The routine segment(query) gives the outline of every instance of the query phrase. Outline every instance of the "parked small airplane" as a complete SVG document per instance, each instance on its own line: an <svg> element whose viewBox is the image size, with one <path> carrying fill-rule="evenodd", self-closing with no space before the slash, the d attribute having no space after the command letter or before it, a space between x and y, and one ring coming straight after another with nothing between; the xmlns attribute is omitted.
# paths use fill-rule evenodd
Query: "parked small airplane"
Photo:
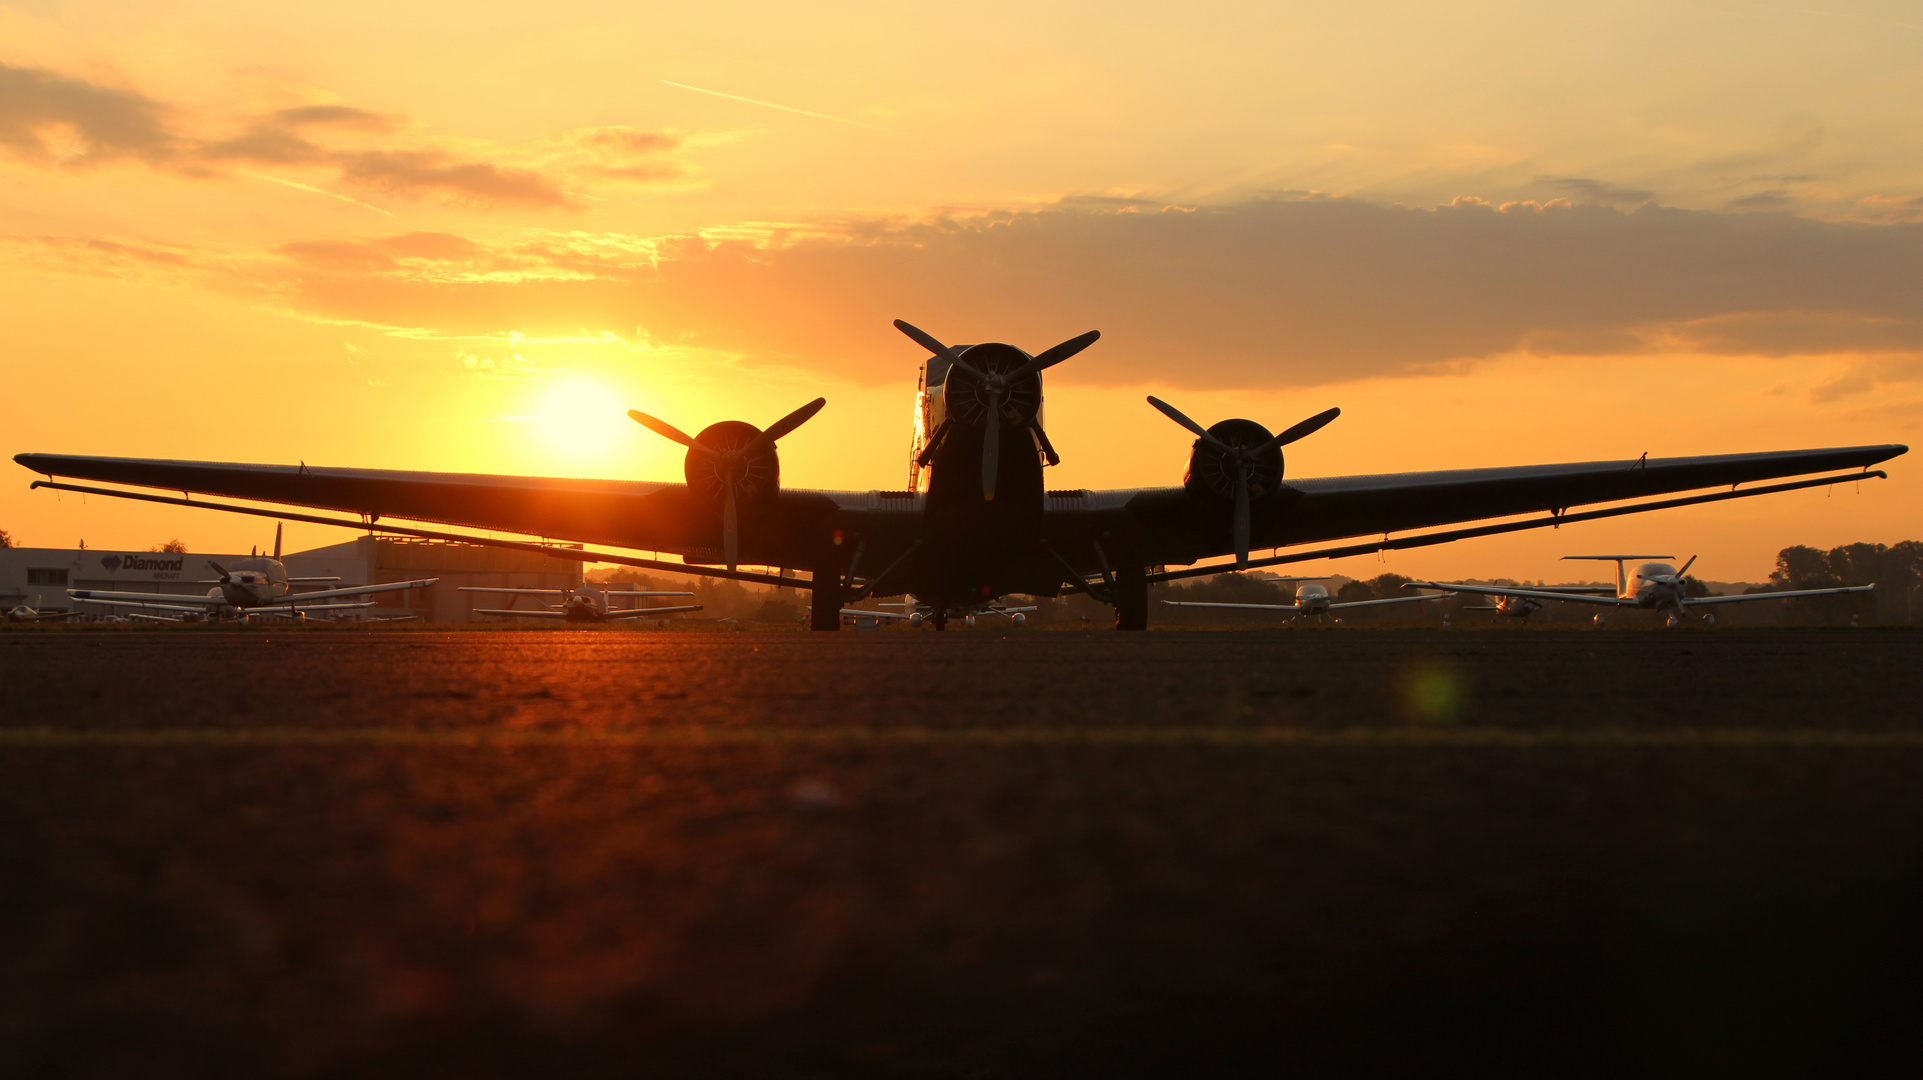
<svg viewBox="0 0 1923 1080"><path fill-rule="evenodd" d="M878 603L878 607L904 609L899 612L879 611L856 608L843 608L841 614L855 619L870 618L880 620L906 620L910 626L918 628L928 621L933 621L938 629L944 629L948 617L959 615L967 627L975 628L979 616L998 616L1008 618L1014 627L1026 626L1027 615L1038 610L1036 606L1009 607L999 597L981 605L942 609L919 602L913 594L907 594L903 601Z"/></svg>
<svg viewBox="0 0 1923 1080"><path fill-rule="evenodd" d="M52 612L42 613L27 605L18 605L6 611L6 621L12 623L28 623L72 618L83 613L79 611Z"/></svg>
<svg viewBox="0 0 1923 1080"><path fill-rule="evenodd" d="M580 623L597 623L644 618L702 610L702 605L659 607L613 608L609 602L613 598L692 597L694 593L686 591L604 591L588 585L566 590L519 588L463 587L458 591L560 599L559 603L536 609L475 609L475 614L561 620Z"/></svg>
<svg viewBox="0 0 1923 1080"><path fill-rule="evenodd" d="M1650 562L1640 565L1632 578L1624 565L1635 559L1668 559L1674 556L1630 555L1584 555L1563 557L1567 560L1614 561L1618 568L1618 585L1614 594L1589 594L1541 588L1496 587L1430 582L1412 582L1404 587L1433 589L1544 601L1577 602L1667 612L1666 625L1676 627L1693 608L1720 604L1873 591L1874 585L1807 590L1696 597L1686 596L1686 573L1696 560L1694 556L1679 569L1665 562ZM1714 614L1703 612L1705 624L1714 626ZM1595 618L1598 626L1606 624L1606 613Z"/></svg>
<svg viewBox="0 0 1923 1080"><path fill-rule="evenodd" d="M1511 592L1493 594L1493 603L1461 607L1460 611L1492 611L1504 617L1526 618L1542 608L1545 601L1534 596L1518 595ZM1538 593L1547 592L1561 594L1612 595L1612 590L1607 586L1518 586Z"/></svg>
<svg viewBox="0 0 1923 1080"><path fill-rule="evenodd" d="M198 583L215 585L204 596L96 590L68 590L68 595L78 602L149 612L170 612L212 618L237 618L245 623L255 616L303 618L306 613L374 607L373 601L343 604L319 602L434 586L439 578L293 593L293 585L320 584L341 580L337 577L289 577L281 557L281 529L277 527L273 557L254 555L236 561L232 571L209 559L206 564L221 576Z"/></svg>
<svg viewBox="0 0 1923 1080"><path fill-rule="evenodd" d="M1327 618L1336 623L1342 621L1330 613L1338 610L1441 599L1441 595L1419 595L1362 601L1334 602L1326 587L1312 582L1329 580L1325 577L1279 577L1266 580L1293 582L1309 582L1297 588L1293 604L1266 604L1186 601L1163 601L1167 606L1184 607L1290 612L1295 619L1314 618L1318 620Z"/></svg>

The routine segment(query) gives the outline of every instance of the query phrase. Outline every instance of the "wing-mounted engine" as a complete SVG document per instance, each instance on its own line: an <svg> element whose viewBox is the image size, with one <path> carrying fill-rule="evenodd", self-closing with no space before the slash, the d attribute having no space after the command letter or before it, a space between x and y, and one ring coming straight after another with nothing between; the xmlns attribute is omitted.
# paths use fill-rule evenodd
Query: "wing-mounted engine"
<svg viewBox="0 0 1923 1080"><path fill-rule="evenodd" d="M1340 410L1335 407L1301 422L1273 437L1263 425L1247 419L1226 419L1206 429L1170 405L1150 395L1147 402L1198 437L1193 447L1184 483L1192 497L1233 504L1232 539L1239 569L1249 562L1251 502L1273 496L1283 481L1284 459L1281 448L1315 432L1339 416Z"/></svg>
<svg viewBox="0 0 1923 1080"><path fill-rule="evenodd" d="M740 520L744 512L751 515L772 502L779 489L779 457L774 443L809 420L826 405L825 398L817 398L763 430L743 421L723 421L709 426L692 438L666 422L632 409L629 417L666 438L689 448L684 461L684 476L691 493L710 504L720 516L724 558L729 571L738 565Z"/></svg>

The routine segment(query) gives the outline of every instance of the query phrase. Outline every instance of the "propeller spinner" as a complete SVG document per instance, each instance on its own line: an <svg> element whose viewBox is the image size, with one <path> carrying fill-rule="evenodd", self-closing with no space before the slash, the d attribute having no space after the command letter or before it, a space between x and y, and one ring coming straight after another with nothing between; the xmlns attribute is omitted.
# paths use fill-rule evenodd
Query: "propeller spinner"
<svg viewBox="0 0 1923 1080"><path fill-rule="evenodd" d="M1282 479L1280 455L1265 461L1270 454L1321 429L1340 415L1340 408L1332 408L1309 418L1272 437L1259 425L1247 421L1237 422L1238 428L1223 432L1224 438L1203 427L1164 401L1150 395L1147 402L1199 438L1198 452L1206 446L1214 452L1211 458L1220 479L1232 490L1234 501L1233 536L1237 568L1245 568L1249 561L1251 488L1257 488L1254 494L1264 494Z"/></svg>
<svg viewBox="0 0 1923 1080"><path fill-rule="evenodd" d="M628 416L667 439L688 447L687 477L690 487L720 497L723 511L722 524L724 559L729 570L737 568L739 548L738 501L757 494L765 484L778 480L778 466L772 453L775 442L808 421L826 405L825 398L817 398L762 430L741 422L719 423L703 431L704 442L655 417L630 409Z"/></svg>
<svg viewBox="0 0 1923 1080"><path fill-rule="evenodd" d="M1033 428L1053 465L1058 460L1046 435L1035 420L1032 408L1017 407L1024 381L1080 352L1100 338L1100 331L1091 331L1060 343L1004 372L999 365L979 367L963 359L962 352L948 346L904 320L896 319L894 324L900 331L933 354L943 357L951 367L973 380L980 398L983 425L982 486L984 500L992 501L995 497L999 467L1000 429L1004 421Z"/></svg>

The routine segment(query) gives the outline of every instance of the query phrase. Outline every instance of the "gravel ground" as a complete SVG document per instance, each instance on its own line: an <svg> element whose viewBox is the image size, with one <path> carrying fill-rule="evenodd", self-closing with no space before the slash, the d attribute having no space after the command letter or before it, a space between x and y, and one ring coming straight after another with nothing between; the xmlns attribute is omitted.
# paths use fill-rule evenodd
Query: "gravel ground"
<svg viewBox="0 0 1923 1080"><path fill-rule="evenodd" d="M1923 633L1878 630L1661 632L1413 631L875 633L568 631L31 630L0 635L0 1074L28 1076L945 1076L1222 1074L1473 1068L1622 1075L1809 1075L1910 1043L1923 958Z"/></svg>

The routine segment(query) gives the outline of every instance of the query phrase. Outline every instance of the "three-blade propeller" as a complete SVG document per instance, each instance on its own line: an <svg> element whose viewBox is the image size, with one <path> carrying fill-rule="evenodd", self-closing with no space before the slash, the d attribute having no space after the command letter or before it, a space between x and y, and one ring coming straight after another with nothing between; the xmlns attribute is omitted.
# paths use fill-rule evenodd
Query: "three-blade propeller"
<svg viewBox="0 0 1923 1080"><path fill-rule="evenodd" d="M893 325L916 343L976 380L982 387L985 410L982 461L982 487L984 499L990 501L995 498L999 468L1000 429L1012 387L1021 381L1072 357L1099 339L1100 331L1091 331L1062 342L1035 356L1012 372L983 371L963 360L960 353L905 320L897 319ZM1052 463L1058 460L1045 434L1032 418L1027 421L1034 429Z"/></svg>
<svg viewBox="0 0 1923 1080"><path fill-rule="evenodd" d="M629 410L630 418L669 440L678 443L711 460L715 464L723 486L723 517L722 524L724 560L729 570L737 569L739 547L738 488L746 477L749 464L756 456L774 447L775 443L810 419L826 405L826 398L817 398L774 423L745 445L732 449L719 449L705 445L667 422L636 410Z"/></svg>
<svg viewBox="0 0 1923 1080"><path fill-rule="evenodd" d="M1172 420L1221 452L1229 469L1233 471L1236 478L1233 535L1237 569L1246 567L1249 561L1250 535L1250 480L1261 456L1315 433L1340 415L1340 408L1332 408L1302 421L1264 442L1247 446L1232 444L1219 438L1169 404L1150 395L1147 402Z"/></svg>

